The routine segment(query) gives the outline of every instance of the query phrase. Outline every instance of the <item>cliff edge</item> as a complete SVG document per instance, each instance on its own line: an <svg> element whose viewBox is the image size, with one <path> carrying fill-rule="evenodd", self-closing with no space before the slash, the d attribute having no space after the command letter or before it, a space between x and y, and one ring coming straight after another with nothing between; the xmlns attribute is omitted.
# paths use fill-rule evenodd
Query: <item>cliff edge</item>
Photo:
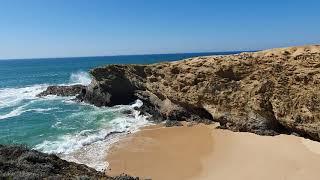
<svg viewBox="0 0 320 180"><path fill-rule="evenodd" d="M140 111L152 115L152 119L157 121L166 120L183 120L209 123L213 121L220 122L221 127L237 131L246 131L264 135L275 135L281 133L294 133L320 141L320 45L306 46L274 49L257 52L243 53L235 55L198 57L186 59L180 61L145 65L110 65L93 69L90 73L94 79L89 86L81 91L77 99L100 106L111 106L119 104L129 104L139 97L144 103Z"/></svg>

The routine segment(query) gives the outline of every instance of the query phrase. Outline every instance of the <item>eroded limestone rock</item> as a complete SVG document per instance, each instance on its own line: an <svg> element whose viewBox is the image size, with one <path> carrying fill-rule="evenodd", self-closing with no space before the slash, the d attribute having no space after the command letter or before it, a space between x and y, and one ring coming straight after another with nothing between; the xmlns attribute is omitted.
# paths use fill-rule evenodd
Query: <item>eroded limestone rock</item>
<svg viewBox="0 0 320 180"><path fill-rule="evenodd" d="M91 70L91 74L94 80L86 90L78 97L83 101L102 106L110 106L118 104L127 104L139 97L144 103L141 110L154 116L155 119L192 120L204 121L208 123L213 120L220 122L222 127L237 131L246 131L264 135L275 135L279 133L290 133L294 132L306 137L319 140L320 124L320 46L308 46L276 49L250 53L243 53L235 55L198 57L175 62L146 65L110 65Z"/></svg>

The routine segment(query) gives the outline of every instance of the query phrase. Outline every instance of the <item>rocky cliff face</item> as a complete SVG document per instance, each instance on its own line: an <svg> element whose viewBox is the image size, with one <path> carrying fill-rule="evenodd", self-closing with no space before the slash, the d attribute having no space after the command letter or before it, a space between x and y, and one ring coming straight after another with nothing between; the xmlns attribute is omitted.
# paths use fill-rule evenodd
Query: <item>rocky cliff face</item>
<svg viewBox="0 0 320 180"><path fill-rule="evenodd" d="M274 135L280 133L290 133L294 132L319 141L320 123L320 46L310 46L286 48L269 50L252 53L243 53L236 55L199 57L174 62L145 65L110 65L91 70L91 74L94 80L80 95L78 99L100 106L110 106L118 104L127 104L138 98L145 103L141 108L142 112L152 114L154 120L193 120L209 123L213 121L220 122L221 127L237 131L246 131L264 135Z"/></svg>

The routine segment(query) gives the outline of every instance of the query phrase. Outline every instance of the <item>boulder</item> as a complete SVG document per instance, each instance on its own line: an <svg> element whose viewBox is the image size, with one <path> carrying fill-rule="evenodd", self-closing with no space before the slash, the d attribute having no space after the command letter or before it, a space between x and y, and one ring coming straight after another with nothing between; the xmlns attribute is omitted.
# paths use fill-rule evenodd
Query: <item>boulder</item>
<svg viewBox="0 0 320 180"><path fill-rule="evenodd" d="M41 97L49 95L66 96L74 96L80 94L86 87L82 85L74 85L70 86L50 86L44 91L37 95L39 97Z"/></svg>

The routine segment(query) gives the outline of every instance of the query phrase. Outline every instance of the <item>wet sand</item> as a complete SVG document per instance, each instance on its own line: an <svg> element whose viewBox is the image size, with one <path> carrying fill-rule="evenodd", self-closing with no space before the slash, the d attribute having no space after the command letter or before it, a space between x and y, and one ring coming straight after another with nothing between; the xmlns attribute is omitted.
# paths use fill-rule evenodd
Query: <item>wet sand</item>
<svg viewBox="0 0 320 180"><path fill-rule="evenodd" d="M106 158L110 164L107 173L109 175L115 175L123 172L128 174L145 178L151 178L155 180L204 179L222 179L226 180L253 179L268 180L272 179L291 180L312 180L320 178L320 143L293 136L283 135L273 137L267 136L260 136L249 133L237 133L226 130L215 129L213 125L198 125L190 127L179 127L165 128L158 126L154 126L146 128L121 140L110 149Z"/></svg>

